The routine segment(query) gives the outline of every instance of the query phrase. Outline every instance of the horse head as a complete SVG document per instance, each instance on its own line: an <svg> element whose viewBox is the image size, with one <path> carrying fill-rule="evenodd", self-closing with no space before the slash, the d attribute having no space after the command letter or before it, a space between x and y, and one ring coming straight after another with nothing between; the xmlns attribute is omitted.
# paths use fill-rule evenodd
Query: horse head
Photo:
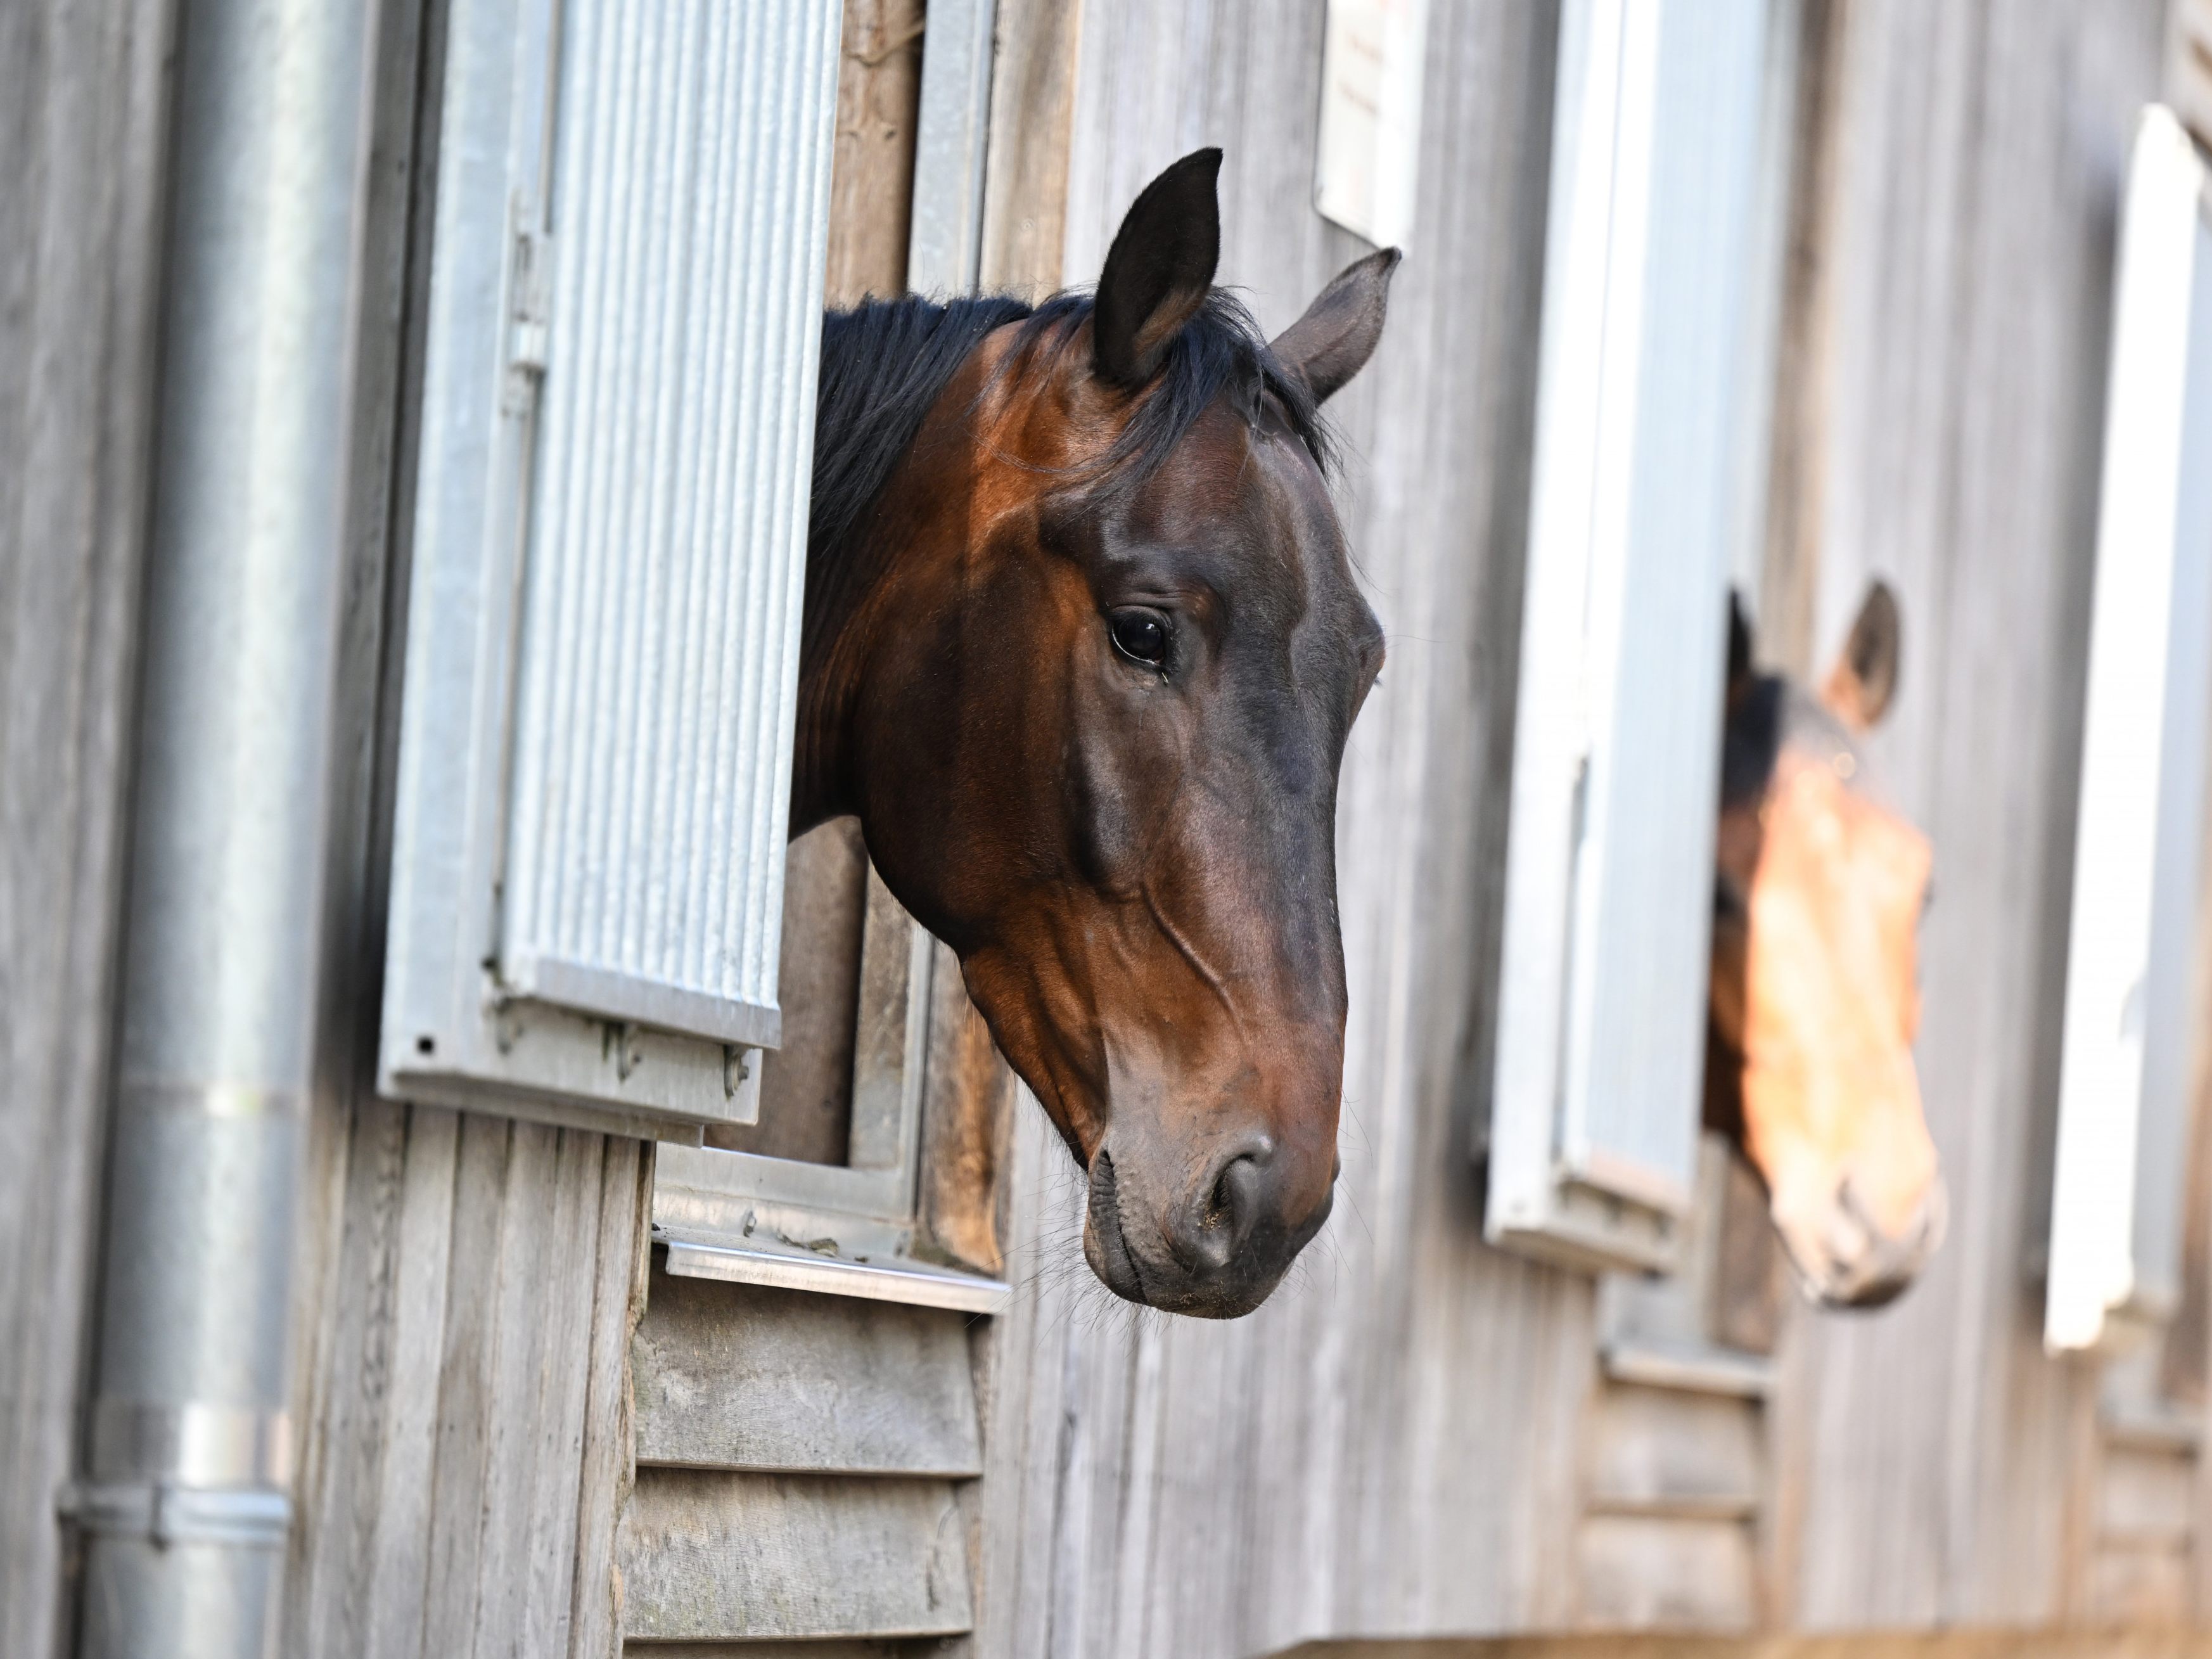
<svg viewBox="0 0 2212 1659"><path fill-rule="evenodd" d="M1741 613L1732 614L1713 933L1706 1121L1729 1136L1765 1182L1773 1223L1802 1285L1826 1306L1876 1307L1903 1291L1940 1242L1947 1211L1936 1153L1924 1119L1912 1050L1919 1018L1916 933L1928 893L1931 853L1926 838L1884 799L1859 739L1885 714L1894 692L1899 648L1899 611L1889 588L1872 586L1843 652L1816 697L1779 676L1756 672Z"/></svg>
<svg viewBox="0 0 2212 1659"><path fill-rule="evenodd" d="M1085 1254L1099 1279L1123 1297L1188 1314L1235 1317L1262 1302L1330 1212L1347 1004L1337 913L1334 831L1337 775L1348 732L1382 663L1383 634L1357 587L1326 477L1329 446L1316 410L1364 364L1379 338L1395 250L1355 263L1272 343L1212 282L1218 254L1217 149L1173 165L1136 199L1114 240L1094 297L880 305L828 319L802 671L793 834L837 812L856 812L883 879L913 915L957 951L972 1000L1089 1176Z"/></svg>

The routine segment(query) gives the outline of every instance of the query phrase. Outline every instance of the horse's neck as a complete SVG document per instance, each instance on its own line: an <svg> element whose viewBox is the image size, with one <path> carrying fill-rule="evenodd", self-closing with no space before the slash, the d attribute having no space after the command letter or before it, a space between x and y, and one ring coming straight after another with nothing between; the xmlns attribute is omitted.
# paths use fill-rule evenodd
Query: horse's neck
<svg viewBox="0 0 2212 1659"><path fill-rule="evenodd" d="M790 808L793 838L830 818L854 811L848 767L849 733L859 667L865 659L866 644L856 636L872 582L854 580L857 560L852 548L810 548L806 575Z"/></svg>
<svg viewBox="0 0 2212 1659"><path fill-rule="evenodd" d="M885 586L919 550L916 533L885 533L871 514L830 544L810 544L805 582L791 805L791 833L794 837L823 821L860 811L854 733L860 677L873 653L878 632L896 617L898 607L880 602ZM878 502L904 498L909 461L902 461L883 486Z"/></svg>
<svg viewBox="0 0 2212 1659"><path fill-rule="evenodd" d="M833 317L824 333L826 391L817 412L814 512L811 517L792 802L793 834L860 808L854 731L860 677L873 653L875 630L892 625L908 605L880 603L888 583L911 575L914 560L929 561L929 545L964 520L964 503L973 487L951 482L944 463L964 441L943 424L971 405L985 365L976 349L991 330L1029 313L1015 301L988 299L943 306L911 298Z"/></svg>

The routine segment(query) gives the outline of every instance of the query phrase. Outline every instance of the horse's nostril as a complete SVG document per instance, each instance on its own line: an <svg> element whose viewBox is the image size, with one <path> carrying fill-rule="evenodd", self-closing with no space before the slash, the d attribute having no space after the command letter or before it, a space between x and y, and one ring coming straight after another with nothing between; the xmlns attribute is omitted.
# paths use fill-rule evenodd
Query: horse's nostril
<svg viewBox="0 0 2212 1659"><path fill-rule="evenodd" d="M1217 1271L1226 1267L1247 1242L1264 1206L1266 1179L1259 1158L1250 1152L1233 1156L1219 1168L1196 1208L1197 1212L1177 1242L1177 1253L1193 1268Z"/></svg>
<svg viewBox="0 0 2212 1659"><path fill-rule="evenodd" d="M1216 1182L1209 1200L1206 1224L1212 1227L1222 1224L1230 1215L1235 1206L1236 1199L1229 1168L1224 1168Z"/></svg>

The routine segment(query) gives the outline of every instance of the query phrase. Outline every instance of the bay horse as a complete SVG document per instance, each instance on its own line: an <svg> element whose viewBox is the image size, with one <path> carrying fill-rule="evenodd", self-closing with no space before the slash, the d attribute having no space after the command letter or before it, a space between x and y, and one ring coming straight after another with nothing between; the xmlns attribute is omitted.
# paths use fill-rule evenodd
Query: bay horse
<svg viewBox="0 0 2212 1659"><path fill-rule="evenodd" d="M1912 1051L1919 1019L1916 932L1928 898L1932 854L1926 837L1885 799L1861 741L1893 701L1900 650L1899 611L1888 586L1871 585L1844 648L1817 696L1779 675L1757 672L1742 610L1732 601L1711 949L1705 1122L1729 1139L1765 1183L1772 1221L1799 1284L1814 1301L1831 1307L1875 1308L1901 1294L1942 1241L1947 1203L1935 1147L1926 1125Z"/></svg>
<svg viewBox="0 0 2212 1659"><path fill-rule="evenodd" d="M1114 239L1094 295L1061 294L1033 307L1009 298L872 301L823 323L790 833L853 813L889 890L957 955L973 1002L1088 1176L1084 1253L1100 1280L1124 1298L1185 1314L1233 1318L1263 1302L1331 1209L1347 1006L1333 844L1337 777L1348 732L1382 664L1384 635L1358 587L1328 486L1333 453L1319 408L1365 364L1380 338L1395 249L1351 264L1272 343L1213 279L1218 257L1218 149L1202 149L1171 165L1137 197Z"/></svg>

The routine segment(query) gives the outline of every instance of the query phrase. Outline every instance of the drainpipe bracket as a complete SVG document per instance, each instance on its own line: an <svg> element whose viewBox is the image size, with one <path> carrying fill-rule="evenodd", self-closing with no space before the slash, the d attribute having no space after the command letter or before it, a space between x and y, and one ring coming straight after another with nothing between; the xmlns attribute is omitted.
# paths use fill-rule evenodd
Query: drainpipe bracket
<svg viewBox="0 0 2212 1659"><path fill-rule="evenodd" d="M292 1513L291 1498L283 1491L270 1487L207 1488L160 1481L77 1484L64 1488L58 1504L58 1513L88 1534L147 1540L163 1550L175 1542L282 1548L289 1534Z"/></svg>

